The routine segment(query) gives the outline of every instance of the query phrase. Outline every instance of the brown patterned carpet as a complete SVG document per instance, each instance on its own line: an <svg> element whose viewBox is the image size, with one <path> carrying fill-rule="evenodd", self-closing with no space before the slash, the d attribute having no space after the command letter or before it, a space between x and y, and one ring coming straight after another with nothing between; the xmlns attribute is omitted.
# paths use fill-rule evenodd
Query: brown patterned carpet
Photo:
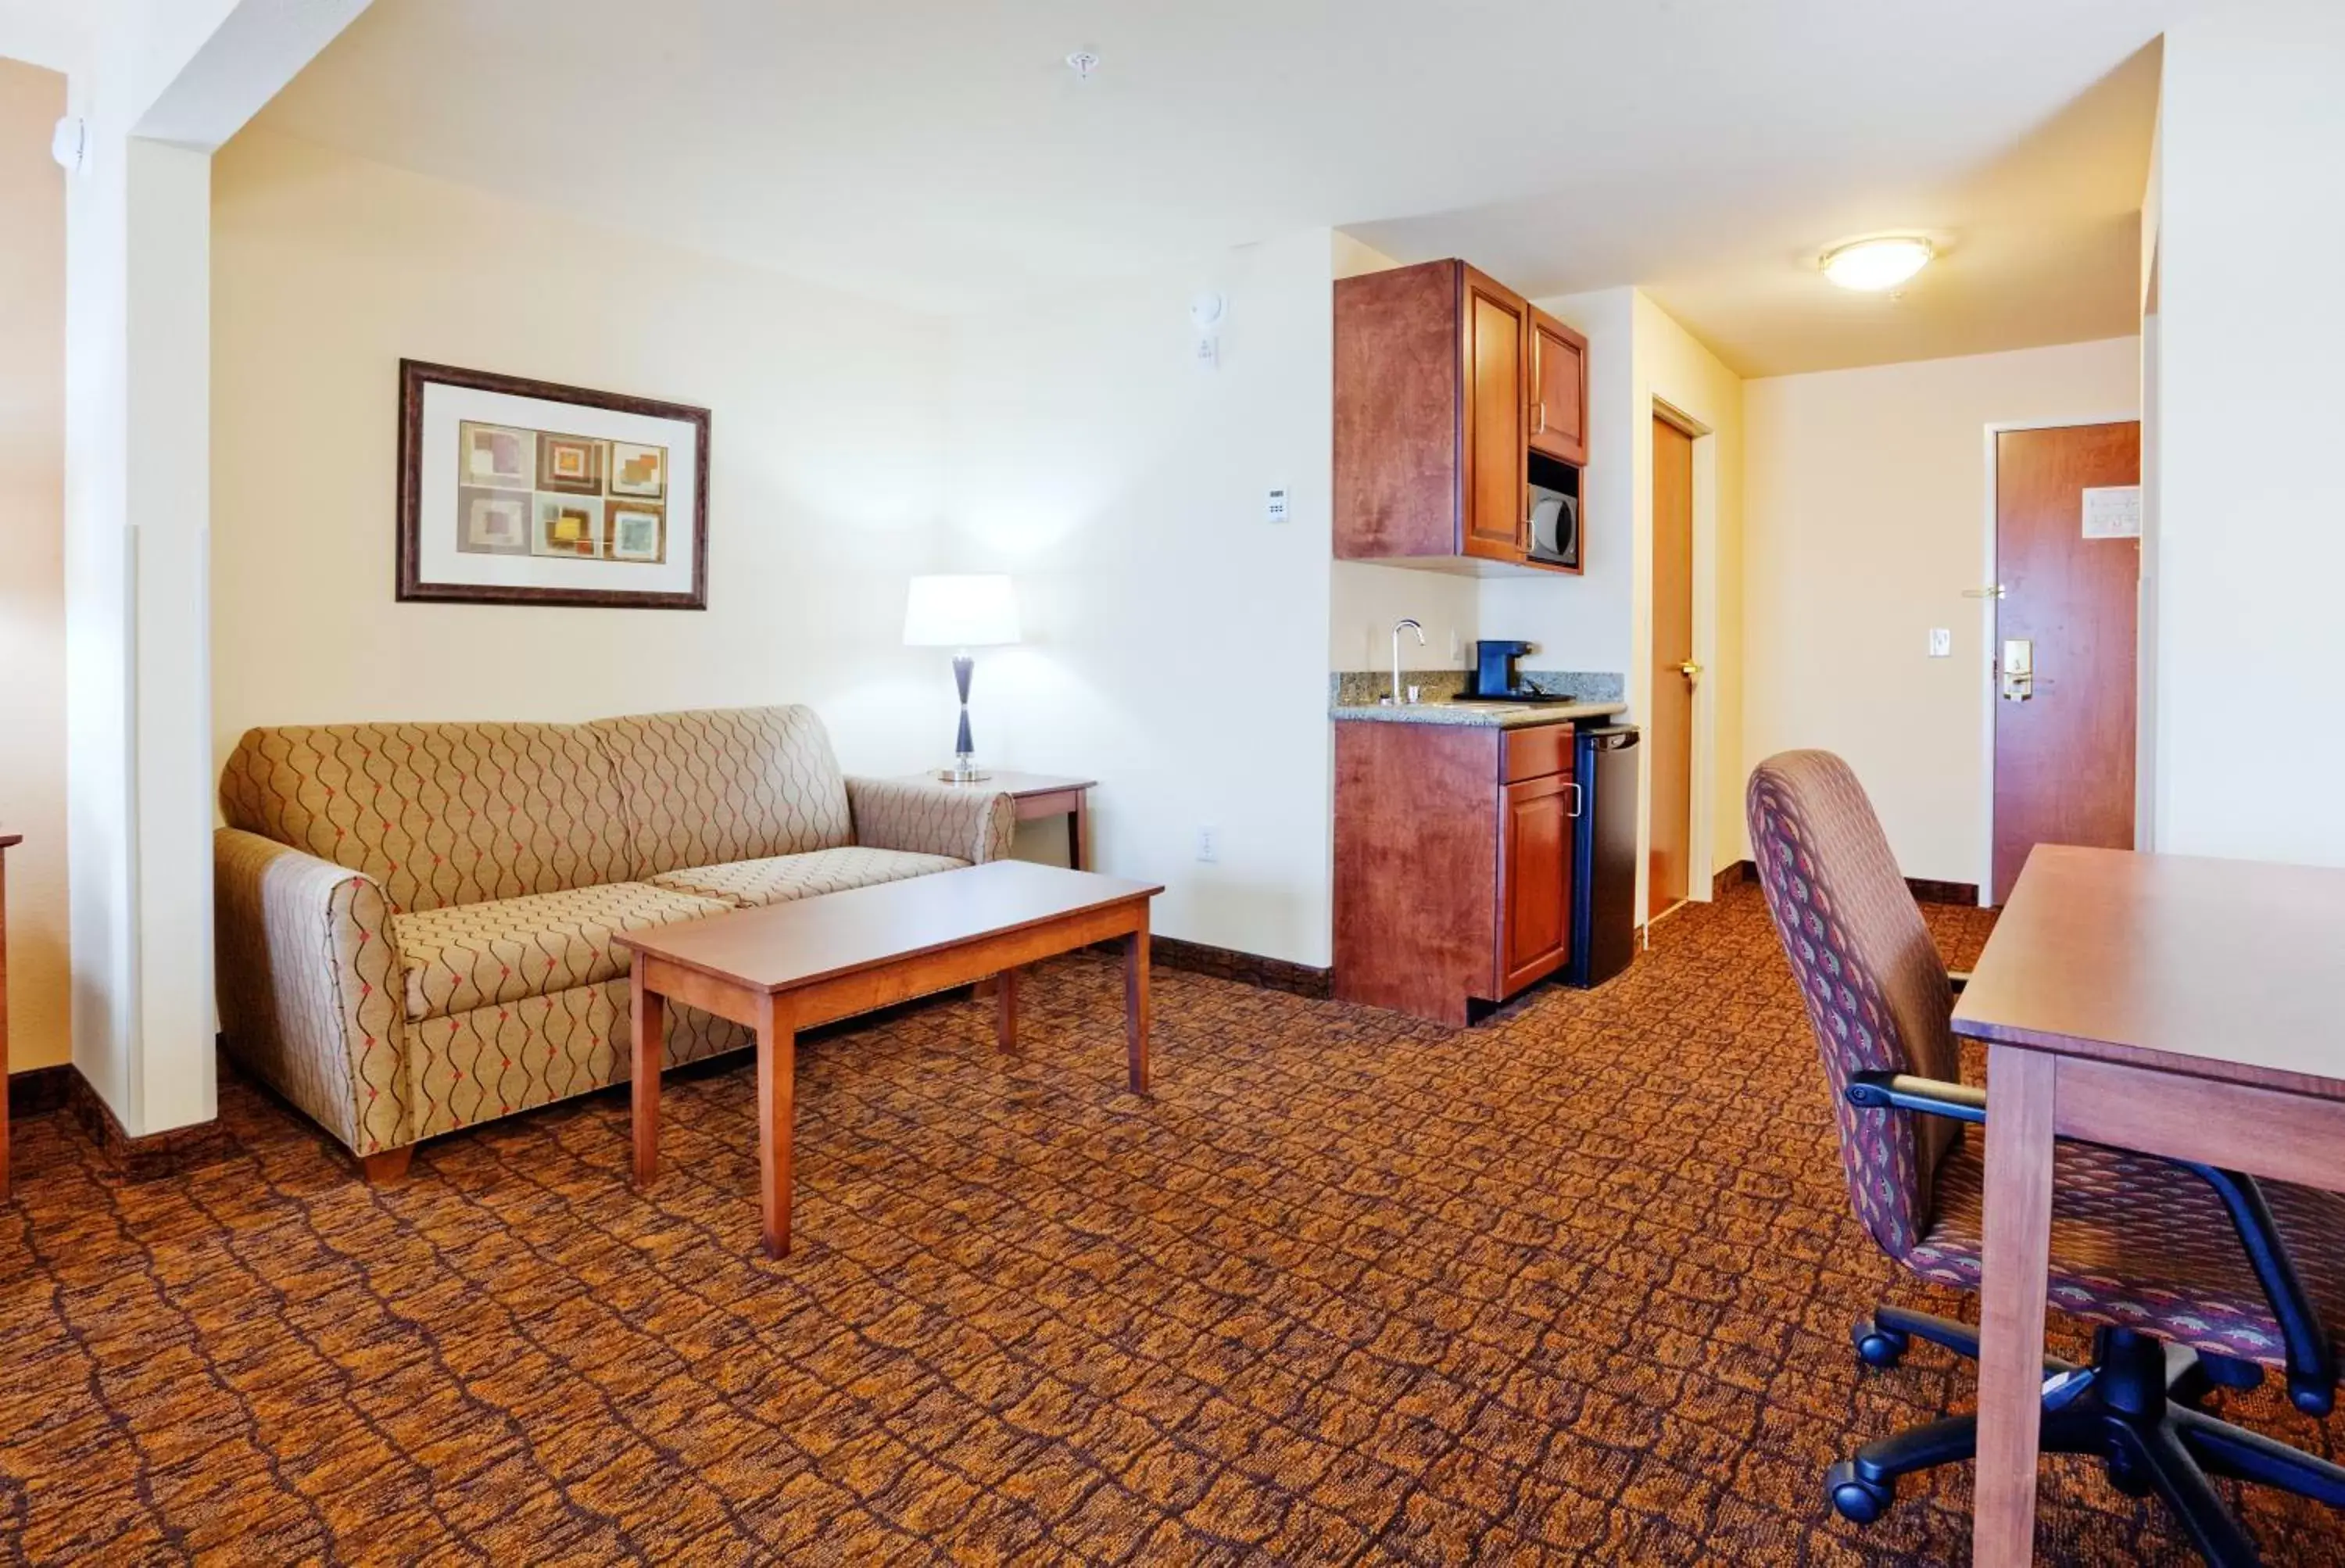
<svg viewBox="0 0 2345 1568"><path fill-rule="evenodd" d="M949 1001L820 1036L801 1049L798 1253L772 1266L756 1257L750 1074L745 1066L678 1076L667 1095L666 1176L651 1199L628 1190L624 1091L427 1145L405 1189L368 1191L337 1152L273 1101L230 1083L221 1103L244 1152L229 1164L140 1187L109 1184L65 1116L22 1127L18 1195L0 1227L0 1558L43 1562L1262 1562L1894 1563L1967 1561L1966 1474L1933 1477L1864 1532L1829 1515L1820 1471L1854 1441L1968 1402L1970 1369L1924 1346L1898 1371L1860 1373L1845 1332L1877 1298L1958 1308L1893 1269L1851 1218L1812 1044L1754 889L1668 921L1631 973L1593 996L1548 988L1466 1034L1184 973L1161 972L1156 1101L1121 1093L1120 990L1105 960L1071 958L1035 977L1023 1058L997 1057L984 1005ZM2043 1562L2189 1562L2154 1505L2117 1495L2089 1465L2057 1461L2046 1473ZM2345 1519L2259 1492L2246 1514L2274 1562L2345 1563ZM2253 1425L2318 1444L2320 1431L2267 1392L2228 1401ZM1986 917L1942 908L1932 921L1957 962L1974 953Z"/></svg>

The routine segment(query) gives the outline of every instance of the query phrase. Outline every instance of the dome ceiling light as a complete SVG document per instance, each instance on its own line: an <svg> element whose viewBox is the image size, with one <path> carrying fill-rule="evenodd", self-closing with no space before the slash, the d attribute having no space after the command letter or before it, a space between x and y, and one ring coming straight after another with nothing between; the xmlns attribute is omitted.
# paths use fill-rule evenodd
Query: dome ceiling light
<svg viewBox="0 0 2345 1568"><path fill-rule="evenodd" d="M1861 291L1875 292L1892 289L1914 277L1934 258L1935 250L1929 239L1906 234L1854 240L1825 250L1819 261L1824 276L1838 287Z"/></svg>

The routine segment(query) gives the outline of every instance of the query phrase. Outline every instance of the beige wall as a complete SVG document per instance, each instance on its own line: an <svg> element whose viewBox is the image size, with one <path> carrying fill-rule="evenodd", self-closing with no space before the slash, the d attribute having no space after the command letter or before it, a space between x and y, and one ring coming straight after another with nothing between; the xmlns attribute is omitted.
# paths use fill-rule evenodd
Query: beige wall
<svg viewBox="0 0 2345 1568"><path fill-rule="evenodd" d="M1788 748L1825 748L1845 756L1867 787L1906 876L1966 882L1985 881L1988 628L1986 601L1962 596L1986 574L1988 512L1987 427L1995 423L2059 423L2135 417L2138 405L2139 340L2131 339L1752 381L1747 383L1744 757L1751 764ZM1953 657L1927 657L1930 628L1953 631Z"/></svg>
<svg viewBox="0 0 2345 1568"><path fill-rule="evenodd" d="M71 1059L66 829L64 565L65 189L62 172L46 154L51 127L66 105L63 75L0 59L0 536L8 565L0 575L0 832L24 834L25 841L7 853L10 1067L19 1071Z"/></svg>
<svg viewBox="0 0 2345 1568"><path fill-rule="evenodd" d="M249 725L387 718L579 718L664 708L807 700L819 707L850 769L909 769L949 748L951 688L943 660L898 646L906 576L932 565L940 530L947 354L937 321L369 163L272 133L248 130L217 157L213 216L213 670L215 748L221 755ZM398 361L403 356L708 406L712 410L709 609L699 612L396 604L392 596Z"/></svg>

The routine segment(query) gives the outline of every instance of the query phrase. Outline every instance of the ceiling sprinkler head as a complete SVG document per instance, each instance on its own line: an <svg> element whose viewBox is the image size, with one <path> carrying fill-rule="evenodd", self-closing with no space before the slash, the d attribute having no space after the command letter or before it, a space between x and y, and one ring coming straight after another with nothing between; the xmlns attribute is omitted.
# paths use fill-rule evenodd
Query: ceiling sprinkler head
<svg viewBox="0 0 2345 1568"><path fill-rule="evenodd" d="M1080 49L1068 55L1065 58L1066 65L1077 76L1080 81L1088 81L1101 65L1100 56L1087 49Z"/></svg>

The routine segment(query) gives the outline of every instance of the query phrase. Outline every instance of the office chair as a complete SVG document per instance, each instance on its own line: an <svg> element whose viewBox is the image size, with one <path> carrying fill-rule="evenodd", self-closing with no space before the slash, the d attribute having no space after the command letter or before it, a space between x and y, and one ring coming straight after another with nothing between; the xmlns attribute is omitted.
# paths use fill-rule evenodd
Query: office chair
<svg viewBox="0 0 2345 1568"><path fill-rule="evenodd" d="M2121 1492L2160 1495L2208 1563L2226 1568L2261 1561L2208 1481L2209 1473L2269 1485L2345 1507L2345 1469L2218 1419L2201 1407L2217 1388L2253 1388L2268 1368L2283 1372L2292 1403L2311 1415L2330 1412L2339 1378L2337 1350L2323 1323L2345 1322L2345 1196L2064 1139L2056 1147L2048 1304L2096 1326L2089 1366L2046 1359L2041 1451L2097 1457ZM1983 1248L1982 1156L1963 1126L1985 1121L1985 1092L1963 1084L1950 1016L1955 990L1861 786L1844 761L1824 751L1792 751L1761 762L1748 781L1746 813L1766 902L1799 983L1833 1095L1846 1180L1860 1221L1889 1257L1931 1281L1976 1290ZM1976 1418L1960 1415L1868 1442L1827 1473L1830 1501L1849 1520L1868 1523L1893 1502L1897 1477L1975 1457ZM1885 1306L1854 1329L1858 1357L1869 1366L1893 1367L1917 1338L1975 1359L1978 1331L1953 1321Z"/></svg>

